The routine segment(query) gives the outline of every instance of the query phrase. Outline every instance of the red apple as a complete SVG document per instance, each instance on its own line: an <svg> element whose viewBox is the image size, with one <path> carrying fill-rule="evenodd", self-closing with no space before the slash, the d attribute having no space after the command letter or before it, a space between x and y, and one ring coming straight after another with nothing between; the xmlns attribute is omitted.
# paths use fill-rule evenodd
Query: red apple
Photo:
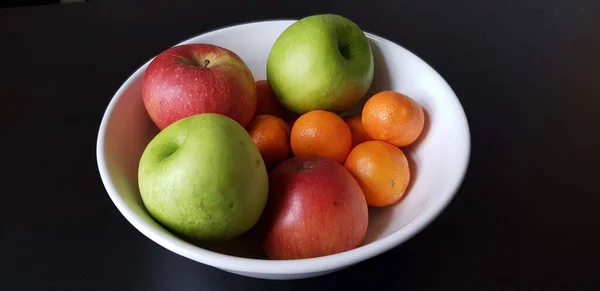
<svg viewBox="0 0 600 291"><path fill-rule="evenodd" d="M253 76L248 67L240 57L230 50L210 44L189 44L172 47L159 54L149 65L144 74L142 89L142 98L147 111L154 123L161 130L176 121L189 116L202 113L218 113L229 117L246 127L254 116L257 104L256 89Z"/></svg>
<svg viewBox="0 0 600 291"><path fill-rule="evenodd" d="M339 253L353 249L359 246L366 233L368 222L368 209L364 195L358 183L342 165L330 159L319 157L294 157L277 166L269 175L270 187L268 204L263 215L265 237L262 248L270 259L298 259L316 257Z"/></svg>

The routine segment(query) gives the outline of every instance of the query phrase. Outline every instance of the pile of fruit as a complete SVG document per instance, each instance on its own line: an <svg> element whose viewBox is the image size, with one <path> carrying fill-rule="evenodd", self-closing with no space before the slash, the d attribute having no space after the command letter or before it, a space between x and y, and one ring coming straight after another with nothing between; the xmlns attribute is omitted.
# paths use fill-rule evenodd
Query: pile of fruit
<svg viewBox="0 0 600 291"><path fill-rule="evenodd" d="M271 259L297 259L323 256L347 251L360 246L367 232L369 207L383 207L395 204L405 195L411 179L408 160L401 148L415 142L424 128L424 111L414 100L400 92L383 91L371 96L366 96L374 77L374 62L368 40L356 24L338 15L314 15L295 22L278 37L268 56L266 80L256 80L243 60L229 49L209 44L192 44L176 46L161 53L150 63L144 74L142 96L147 113L160 131L147 146L141 158L138 173L140 194L148 211L158 222L177 235L197 241L223 241L232 239L254 228L261 233L263 252ZM364 97L370 97L359 115L340 117Z"/></svg>

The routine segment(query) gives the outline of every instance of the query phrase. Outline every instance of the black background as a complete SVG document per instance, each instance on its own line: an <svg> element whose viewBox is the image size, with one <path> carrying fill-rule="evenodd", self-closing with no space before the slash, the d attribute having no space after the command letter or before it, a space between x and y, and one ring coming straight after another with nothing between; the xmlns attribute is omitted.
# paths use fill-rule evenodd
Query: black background
<svg viewBox="0 0 600 291"><path fill-rule="evenodd" d="M46 4L61 4L60 0L3 0L0 4L0 8L14 7L25 6L48 5Z"/></svg>
<svg viewBox="0 0 600 291"><path fill-rule="evenodd" d="M2 187L0 205L0 290L182 290L341 290L351 287L391 290L597 290L600 255L600 182L598 166L600 162L600 2L575 0L514 1L482 0L433 1L373 0L359 2L323 0L297 1L200 1L96 0L82 4L27 6L0 10L0 106ZM472 154L468 173L457 196L442 215L419 235L391 251L340 272L318 278L287 282L252 279L226 273L176 255L145 238L124 219L109 199L100 180L95 159L95 143L102 114L114 92L136 68L162 50L192 36L223 26L259 20L300 17L327 12L342 14L358 23L363 29L389 39L409 49L434 67L452 86L467 113L472 133Z"/></svg>

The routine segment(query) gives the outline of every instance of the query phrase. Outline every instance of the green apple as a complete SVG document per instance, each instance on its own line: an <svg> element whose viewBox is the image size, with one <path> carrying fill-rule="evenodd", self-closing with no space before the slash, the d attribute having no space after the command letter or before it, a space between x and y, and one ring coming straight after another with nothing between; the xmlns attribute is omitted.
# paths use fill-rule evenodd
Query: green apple
<svg viewBox="0 0 600 291"><path fill-rule="evenodd" d="M362 30L353 22L339 15L325 14L306 17L292 24L278 37L270 51L267 61L267 79L275 94L288 109L298 114L302 114L312 110L320 109L340 113L349 109L360 101L371 85L374 74L374 66L372 52L368 41Z"/></svg>
<svg viewBox="0 0 600 291"><path fill-rule="evenodd" d="M259 150L245 129L231 118L215 113L204 113L181 119L170 125L157 134L146 147L140 161L138 174L139 188L143 202L152 217L168 229L187 238L203 241L221 241L230 239L247 231L255 225L262 213L267 200L268 190L268 174Z"/></svg>

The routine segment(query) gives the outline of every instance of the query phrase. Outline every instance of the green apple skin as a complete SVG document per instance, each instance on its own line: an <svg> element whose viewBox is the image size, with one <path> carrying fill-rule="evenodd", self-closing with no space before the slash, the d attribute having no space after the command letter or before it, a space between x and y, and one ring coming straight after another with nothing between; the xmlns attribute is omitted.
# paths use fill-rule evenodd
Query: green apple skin
<svg viewBox="0 0 600 291"><path fill-rule="evenodd" d="M219 241L228 240L247 231L255 225L264 210L268 193L268 174L263 160L258 149L245 129L231 118L216 113L203 113L182 119L170 125L157 134L146 147L140 160L138 175L139 190L144 204L153 218L173 232L188 238L201 241Z"/></svg>
<svg viewBox="0 0 600 291"><path fill-rule="evenodd" d="M374 76L374 65L372 52L368 40L362 30L353 22L339 15L325 14L306 17L292 24L278 37L270 51L267 61L267 79L275 94L288 109L298 114L302 114L312 110L320 109L338 113L344 112L359 102L364 96L370 87Z"/></svg>

